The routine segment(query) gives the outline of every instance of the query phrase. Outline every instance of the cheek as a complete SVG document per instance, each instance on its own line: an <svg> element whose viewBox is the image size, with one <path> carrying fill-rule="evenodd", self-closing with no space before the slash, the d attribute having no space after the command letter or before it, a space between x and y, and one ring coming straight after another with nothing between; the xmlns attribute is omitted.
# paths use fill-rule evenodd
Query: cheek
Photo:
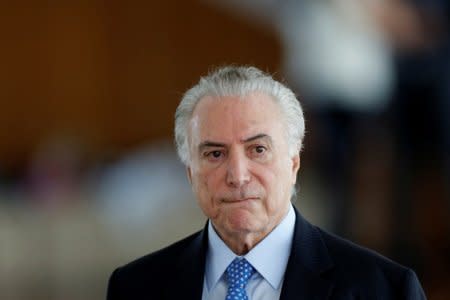
<svg viewBox="0 0 450 300"><path fill-rule="evenodd" d="M290 190L291 176L287 171L289 166L279 165L277 166L273 166L270 168L261 168L258 172L259 176L259 181L266 193L267 201L265 204L269 209L277 209L280 203L281 202L285 202L285 198L291 198L286 194L288 190L289 196L291 189Z"/></svg>
<svg viewBox="0 0 450 300"><path fill-rule="evenodd" d="M261 167L256 169L255 170L254 175L257 180L258 183L264 191L266 195L266 196L269 200L274 197L274 196L277 192L278 188L277 179L277 174L275 170L265 167ZM267 203L266 205L267 205L271 203ZM270 202L272 201L268 201L266 202Z"/></svg>
<svg viewBox="0 0 450 300"><path fill-rule="evenodd" d="M199 206L203 212L206 216L211 217L213 207L211 201L210 192L208 186L203 177L202 177L197 176L193 178L192 185L196 200Z"/></svg>
<svg viewBox="0 0 450 300"><path fill-rule="evenodd" d="M206 204L210 203L214 197L215 191L217 191L219 186L218 183L218 175L213 172L204 172L206 171L197 173L193 180L194 191L197 197L199 202Z"/></svg>

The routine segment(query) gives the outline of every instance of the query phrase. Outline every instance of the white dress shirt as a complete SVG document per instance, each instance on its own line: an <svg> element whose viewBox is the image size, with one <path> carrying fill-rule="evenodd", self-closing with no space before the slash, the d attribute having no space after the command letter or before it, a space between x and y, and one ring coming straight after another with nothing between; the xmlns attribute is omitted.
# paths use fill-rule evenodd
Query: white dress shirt
<svg viewBox="0 0 450 300"><path fill-rule="evenodd" d="M291 204L289 211L278 226L249 252L243 256L256 270L246 286L246 290L249 300L272 300L279 299L285 272L289 257L293 239L295 222L295 213ZM208 228L208 247L203 287L202 300L221 300L225 299L228 287L225 272L229 264L237 257L220 238L213 227L211 221L209 221Z"/></svg>

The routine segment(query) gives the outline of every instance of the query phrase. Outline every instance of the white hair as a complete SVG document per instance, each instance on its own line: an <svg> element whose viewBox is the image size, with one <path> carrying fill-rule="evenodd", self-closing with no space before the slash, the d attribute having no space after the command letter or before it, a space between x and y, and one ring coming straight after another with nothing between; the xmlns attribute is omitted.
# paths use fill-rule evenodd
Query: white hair
<svg viewBox="0 0 450 300"><path fill-rule="evenodd" d="M305 127L303 112L300 104L292 90L283 84L275 80L268 74L255 67L237 66L225 66L214 71L204 77L202 77L198 83L187 91L183 96L175 114L175 141L179 157L184 164L188 166L190 162L190 156L188 142L188 127L194 110L198 102L203 98L207 96L216 97L235 96L242 97L253 92L260 92L270 96L279 106L284 118L289 146L289 153L292 157L301 150Z"/></svg>

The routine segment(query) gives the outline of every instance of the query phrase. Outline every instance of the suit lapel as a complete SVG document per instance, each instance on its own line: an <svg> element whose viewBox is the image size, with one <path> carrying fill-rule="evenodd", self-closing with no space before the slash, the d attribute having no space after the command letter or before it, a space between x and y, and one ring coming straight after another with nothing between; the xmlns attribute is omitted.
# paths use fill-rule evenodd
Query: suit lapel
<svg viewBox="0 0 450 300"><path fill-rule="evenodd" d="M332 291L333 285L332 281L325 279L323 275L333 267L333 264L326 247L317 229L305 220L295 208L296 220L293 243L290 256L285 274L281 293L280 300L314 299L319 300L328 299ZM208 243L207 230L207 226L205 226L186 248L179 251L179 257L174 257L177 261L177 268L173 271L175 285L169 284L165 290L166 299L182 299L188 296L192 299L201 299L203 288L203 281L205 268L207 247Z"/></svg>
<svg viewBox="0 0 450 300"><path fill-rule="evenodd" d="M201 299L203 288L203 282L206 258L207 244L207 227L205 226L187 247L179 252L179 256L173 258L177 261L176 268L173 273L174 278L173 282L169 283L165 290L166 299L185 299L186 297L192 299Z"/></svg>
<svg viewBox="0 0 450 300"><path fill-rule="evenodd" d="M324 273L333 267L332 261L317 229L309 223L295 209L296 217L296 222L294 234L294 238L290 256L285 274L280 300L306 299L328 299L332 291L333 286L333 282L324 278Z"/></svg>

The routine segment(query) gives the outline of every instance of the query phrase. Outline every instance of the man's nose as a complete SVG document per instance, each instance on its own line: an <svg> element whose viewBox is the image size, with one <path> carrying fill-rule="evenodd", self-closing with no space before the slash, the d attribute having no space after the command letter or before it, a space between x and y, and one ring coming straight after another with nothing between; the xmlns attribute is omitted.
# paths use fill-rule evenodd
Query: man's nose
<svg viewBox="0 0 450 300"><path fill-rule="evenodd" d="M226 180L228 185L234 187L240 187L250 182L251 177L250 173L248 169L248 161L244 154L238 153L231 153L228 160L227 171L227 176Z"/></svg>

